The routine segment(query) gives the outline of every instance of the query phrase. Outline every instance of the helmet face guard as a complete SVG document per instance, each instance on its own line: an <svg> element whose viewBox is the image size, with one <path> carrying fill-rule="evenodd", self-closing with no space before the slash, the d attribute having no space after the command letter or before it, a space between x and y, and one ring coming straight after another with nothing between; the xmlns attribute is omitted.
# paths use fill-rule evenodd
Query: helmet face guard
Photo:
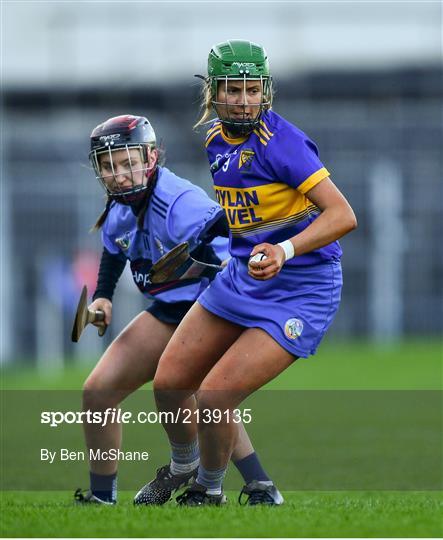
<svg viewBox="0 0 443 540"><path fill-rule="evenodd" d="M253 131L259 124L262 112L270 108L272 103L272 81L271 77L260 76L259 78L247 77L246 74L242 77L230 77L226 76L214 77L214 82L211 81L211 86L214 86L212 93L213 98L211 102L221 122L233 135L240 136L246 135ZM242 102L229 103L228 98L228 81L242 81ZM261 98L259 103L249 102L247 96L247 82L252 82L257 81L260 87ZM225 101L218 101L218 93L221 86L224 89ZM234 108L236 112L234 116L233 112Z"/></svg>
<svg viewBox="0 0 443 540"><path fill-rule="evenodd" d="M156 140L154 131L147 118L128 115L110 119L96 127L91 134L91 149L89 157L97 179L107 193L108 197L120 203L130 205L138 202L143 199L157 167L157 155L153 153L156 147Z"/></svg>
<svg viewBox="0 0 443 540"><path fill-rule="evenodd" d="M213 46L209 54L208 63L208 81L211 93L211 102L222 124L234 135L247 135L258 126L262 112L272 107L272 78L270 74L269 65L266 52L262 46L248 41L240 40L231 40ZM243 81L242 93L243 103L228 103L228 81ZM258 81L260 85L261 98L260 103L248 102L247 93L247 85L248 81ZM219 90L224 87L225 101L218 101ZM243 115L238 111L243 110ZM246 108L251 112L247 113Z"/></svg>
<svg viewBox="0 0 443 540"><path fill-rule="evenodd" d="M131 204L141 199L148 186L150 179L158 163L149 166L150 148L142 145L125 145L124 147L110 148L101 151L95 150L91 151L90 158L97 179L105 190L109 197L123 204ZM116 172L115 158L116 152L123 151L126 155L119 154L125 161L127 165L124 169ZM119 180L123 177L131 182L123 188ZM138 160L134 157L134 153L131 154L131 150L137 150L139 153ZM132 161L137 161L143 163L144 167L136 166ZM107 165L107 170L105 170L102 163L106 161Z"/></svg>

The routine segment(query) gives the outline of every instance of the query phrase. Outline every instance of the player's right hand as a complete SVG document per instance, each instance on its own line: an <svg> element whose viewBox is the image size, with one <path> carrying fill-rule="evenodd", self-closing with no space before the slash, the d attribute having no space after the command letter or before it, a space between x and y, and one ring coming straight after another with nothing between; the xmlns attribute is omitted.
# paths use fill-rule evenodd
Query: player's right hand
<svg viewBox="0 0 443 540"><path fill-rule="evenodd" d="M103 325L107 326L111 323L112 315L112 303L109 299L103 298L96 298L87 308L92 311L102 310L105 314L105 318L104 322L98 322L92 324L97 327L102 327Z"/></svg>
<svg viewBox="0 0 443 540"><path fill-rule="evenodd" d="M262 243L255 246L254 247L250 255L248 266L248 272L251 277L258 280L267 280L277 275L280 271L285 261L285 254L283 248L280 246L267 243ZM257 255L265 255L265 257L258 261L253 259Z"/></svg>

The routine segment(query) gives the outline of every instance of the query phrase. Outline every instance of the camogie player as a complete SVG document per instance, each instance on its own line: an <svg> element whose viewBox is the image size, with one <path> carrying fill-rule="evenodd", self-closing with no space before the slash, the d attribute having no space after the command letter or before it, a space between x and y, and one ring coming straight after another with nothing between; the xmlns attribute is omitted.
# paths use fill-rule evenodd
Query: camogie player
<svg viewBox="0 0 443 540"><path fill-rule="evenodd" d="M126 397L154 377L160 356L182 318L211 280L205 277L153 285L148 279L152 264L177 244L187 240L194 256L205 262L220 264L215 244L226 250L228 230L223 210L201 189L162 166L153 128L145 117L124 115L109 119L95 128L92 133L90 158L97 178L107 193L107 203L94 228L102 232L103 249L96 290L89 310L104 310L106 320L96 326L111 324L113 291L128 260L137 286L142 294L153 302L149 308L135 317L110 345L84 384L83 410L101 411L118 406ZM199 462L199 450L197 442L182 445L179 441L173 446L171 462L157 470L157 477L135 496L134 504L165 504L171 497L172 493L189 484L195 479ZM86 492L76 490L75 499L82 503L115 504L117 496L117 460L90 459L90 489ZM247 484L266 477L243 426L239 424L237 444L233 460ZM92 451L118 449L121 445L121 425L111 422L104 427L88 422L84 427L87 448ZM191 395L186 401L186 408L195 410L195 399ZM276 503L282 501L280 493L274 487Z"/></svg>
<svg viewBox="0 0 443 540"><path fill-rule="evenodd" d="M349 204L331 180L328 171L320 160L316 145L306 134L271 109L273 94L268 59L262 46L248 41L232 40L214 46L209 54L208 77L204 77L203 115L197 125L204 124L212 109L217 117L207 132L206 147L217 199L225 211L230 230L230 252L232 256L226 268L219 273L187 314L163 353L154 380L154 388L158 408L162 411L177 411L186 397L197 390L198 409L213 411L213 421L196 425L164 424L173 448L178 441L193 447L198 437L201 458L196 482L176 499L181 505L223 504L222 481L235 444L236 429L230 413L248 396L285 370L298 358L313 355L331 323L339 305L342 283L339 238L356 227L356 218ZM257 482L243 490L251 499L267 489L266 484ZM217 423L220 410L224 414Z"/></svg>

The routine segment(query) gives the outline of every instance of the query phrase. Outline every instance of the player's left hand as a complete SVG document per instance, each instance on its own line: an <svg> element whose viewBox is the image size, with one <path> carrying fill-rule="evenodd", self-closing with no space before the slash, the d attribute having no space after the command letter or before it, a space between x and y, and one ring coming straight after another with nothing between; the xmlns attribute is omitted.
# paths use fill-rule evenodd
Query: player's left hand
<svg viewBox="0 0 443 540"><path fill-rule="evenodd" d="M279 273L285 261L285 254L283 248L280 246L267 243L262 243L255 246L250 254L250 258L259 253L263 253L267 257L259 262L250 261L248 265L248 272L254 279L261 280L266 280L270 279Z"/></svg>

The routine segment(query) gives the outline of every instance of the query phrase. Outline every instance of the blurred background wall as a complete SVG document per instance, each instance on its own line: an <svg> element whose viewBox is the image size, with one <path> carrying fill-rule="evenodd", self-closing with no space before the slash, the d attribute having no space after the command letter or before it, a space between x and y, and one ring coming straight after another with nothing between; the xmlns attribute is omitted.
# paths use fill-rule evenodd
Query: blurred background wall
<svg viewBox="0 0 443 540"><path fill-rule="evenodd" d="M368 338L386 342L413 336L440 336L443 329L443 292L442 73L442 7L440 1L397 2L27 2L2 2L2 46L1 309L1 361L23 360L55 369L65 358L95 356L144 304L128 273L123 275L115 298L113 326L103 342L89 329L75 349L69 340L73 314L83 282L93 291L101 247L99 235L87 232L104 205L103 194L90 169L87 157L91 128L108 117L123 113L148 115L167 151L167 166L205 188L213 196L203 143L204 133L191 130L198 116L199 83L192 74L205 73L207 54L212 44L231 38L244 38L263 43L269 54L277 92L274 109L308 133L319 145L321 158L356 211L360 228L342 241L345 282L342 305L329 339Z"/></svg>

